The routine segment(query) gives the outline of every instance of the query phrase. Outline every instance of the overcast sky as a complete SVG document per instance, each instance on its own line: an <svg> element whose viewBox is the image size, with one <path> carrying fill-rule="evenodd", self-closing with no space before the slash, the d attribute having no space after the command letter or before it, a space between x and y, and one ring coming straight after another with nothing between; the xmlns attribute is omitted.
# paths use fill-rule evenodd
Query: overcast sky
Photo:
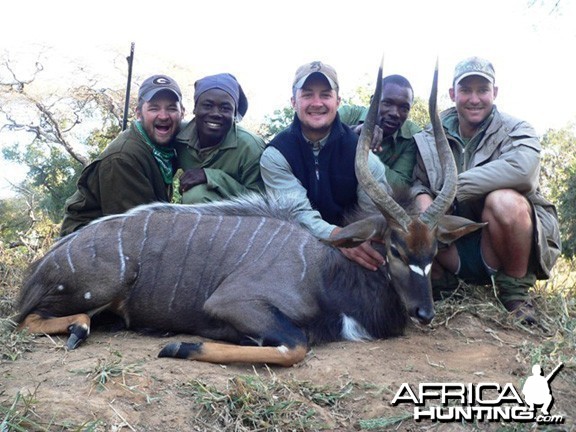
<svg viewBox="0 0 576 432"><path fill-rule="evenodd" d="M18 59L33 58L43 46L47 55L45 75L64 88L78 76L70 76L71 64L84 65L87 70L125 83L126 61L131 42L135 42L134 90L145 77L155 73L167 73L177 79L183 89L187 110L191 115L194 81L208 74L227 72L235 74L250 100L246 123L257 124L268 113L289 103L293 74L300 64L319 59L334 66L338 72L342 95L351 95L357 86L374 81L381 56L385 56L385 74L401 73L411 81L417 95L427 99L436 56L440 58L440 93L445 99L456 61L475 54L489 59L494 63L499 91L497 102L499 109L531 122L541 135L549 128L561 128L576 119L576 55L576 1L560 0L559 8L551 13L555 1L528 0L421 0L357 0L350 2L315 0L243 0L159 2L123 0L94 2L21 0L3 4L0 31L0 50Z"/></svg>

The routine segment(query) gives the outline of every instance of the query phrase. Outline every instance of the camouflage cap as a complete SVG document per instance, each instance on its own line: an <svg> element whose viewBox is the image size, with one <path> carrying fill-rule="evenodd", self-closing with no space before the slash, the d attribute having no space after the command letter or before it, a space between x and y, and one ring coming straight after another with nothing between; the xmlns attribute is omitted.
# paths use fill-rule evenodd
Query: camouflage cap
<svg viewBox="0 0 576 432"><path fill-rule="evenodd" d="M331 66L318 61L314 61L303 65L297 69L293 83L293 88L298 89L302 88L309 76L315 73L320 73L327 79L329 84L332 89L337 90L339 86L336 70Z"/></svg>
<svg viewBox="0 0 576 432"><path fill-rule="evenodd" d="M492 63L487 60L477 57L470 57L458 63L455 68L453 85L455 86L464 78L475 75L484 77L494 85L495 79L495 72Z"/></svg>
<svg viewBox="0 0 576 432"><path fill-rule="evenodd" d="M181 91L175 80L165 75L154 75L144 80L139 89L138 98L148 102L159 92L165 90L172 92L176 96L178 101L181 101L182 95Z"/></svg>

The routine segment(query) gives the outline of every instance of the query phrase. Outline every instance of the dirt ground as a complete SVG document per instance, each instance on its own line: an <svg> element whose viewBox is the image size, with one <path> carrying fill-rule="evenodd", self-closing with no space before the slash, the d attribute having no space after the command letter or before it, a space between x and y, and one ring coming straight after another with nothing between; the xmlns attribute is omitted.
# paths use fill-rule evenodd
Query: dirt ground
<svg viewBox="0 0 576 432"><path fill-rule="evenodd" d="M403 338L365 343L340 342L313 348L304 362L290 368L241 365L225 366L156 357L160 349L169 341L194 340L191 336L181 335L161 338L124 331L117 332L95 331L83 345L70 353L63 349L64 338L37 337L30 351L14 362L4 361L0 364L0 400L5 407L18 395L34 395L33 412L37 419L52 419L57 424L80 424L99 419L97 430L116 431L163 431L218 430L215 426L204 425L197 419L202 407L182 391L185 384L197 380L224 390L231 377L257 374L266 379L306 381L336 389L352 384L350 394L341 400L340 415L325 412L327 430L350 430L369 427L361 421L404 416L403 421L392 426L375 426L376 430L503 430L498 423L482 422L478 424L448 422L412 421L413 405L404 404L393 407L390 403L402 383L409 383L415 388L422 382L489 383L512 384L520 391L524 379L530 375L532 366L526 359L526 351L539 347L543 338L524 331L504 328L471 314L463 313L442 324L424 328L412 325ZM555 402L550 413L564 416L564 424L547 430L573 430L576 417L576 390L562 378L562 370L551 384ZM116 359L123 373L112 377L103 386L98 386L93 372ZM508 430L531 430L536 424L515 425L511 423Z"/></svg>

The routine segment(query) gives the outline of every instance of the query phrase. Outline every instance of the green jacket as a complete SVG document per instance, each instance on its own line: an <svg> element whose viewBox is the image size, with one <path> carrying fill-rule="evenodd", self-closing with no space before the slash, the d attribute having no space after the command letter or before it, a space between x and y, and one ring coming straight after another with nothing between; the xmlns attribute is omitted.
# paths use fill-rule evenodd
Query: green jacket
<svg viewBox="0 0 576 432"><path fill-rule="evenodd" d="M364 123L368 110L369 109L363 106L353 105L341 105L338 109L338 113L340 117L340 121L345 124L349 126L354 126L359 124Z"/></svg>
<svg viewBox="0 0 576 432"><path fill-rule="evenodd" d="M216 201L233 197L252 192L264 193L264 187L260 173L259 160L265 146L263 139L236 124L234 124L222 143L204 151L200 150L196 129L195 118L181 130L176 139L176 149L178 157L178 167L185 171L194 168L204 168L208 183L195 186L183 194L181 201L185 204Z"/></svg>
<svg viewBox="0 0 576 432"><path fill-rule="evenodd" d="M169 202L172 194L172 185L165 184L160 170L151 150L143 140L133 123L128 129L115 138L97 158L84 168L77 183L77 191L66 201L64 218L61 229L62 236L72 233L92 221L103 216L123 213L130 209L139 205L158 201Z"/></svg>
<svg viewBox="0 0 576 432"><path fill-rule="evenodd" d="M388 183L392 186L411 185L413 180L413 171L416 164L417 149L414 137L415 134L421 131L421 127L409 120L406 120L399 130L391 136L383 138L382 145L382 152L374 152L387 168L386 175Z"/></svg>
<svg viewBox="0 0 576 432"><path fill-rule="evenodd" d="M528 123L499 112L495 106L492 113L484 123L480 132L466 146L457 136L457 115L455 107L441 113L442 122L458 168L458 186L456 200L460 202L482 198L492 191L504 188L514 189L525 196L535 206L537 239L535 246L539 261L539 268L535 270L538 278L548 278L551 270L561 251L561 244L558 219L555 206L543 197L539 183L541 146L535 131ZM439 193L444 181L443 172L439 169L440 163L432 130L430 125L422 132L414 136L419 150L417 164L414 171L415 180L414 185L414 193L427 193L434 197Z"/></svg>
<svg viewBox="0 0 576 432"><path fill-rule="evenodd" d="M417 149L413 136L422 129L415 123L407 119L400 129L394 135L384 138L381 145L383 150L375 153L386 167L386 179L391 186L412 185L413 170L416 163L416 157ZM359 124L364 122L368 111L367 107L352 105L341 105L338 110L339 115L342 122L350 126Z"/></svg>

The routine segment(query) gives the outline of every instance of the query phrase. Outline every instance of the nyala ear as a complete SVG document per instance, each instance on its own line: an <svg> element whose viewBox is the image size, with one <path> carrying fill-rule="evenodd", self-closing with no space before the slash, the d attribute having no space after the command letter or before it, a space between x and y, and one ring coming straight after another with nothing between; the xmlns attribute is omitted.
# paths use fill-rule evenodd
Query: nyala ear
<svg viewBox="0 0 576 432"><path fill-rule="evenodd" d="M358 246L368 240L382 238L385 226L385 219L381 216L377 215L353 223L342 228L340 231L329 238L321 241L337 247L341 247L350 248Z"/></svg>
<svg viewBox="0 0 576 432"><path fill-rule="evenodd" d="M450 244L461 237L482 228L489 224L486 222L479 223L459 216L449 215L444 215L440 217L438 224L438 228L436 236L439 241L446 244Z"/></svg>

